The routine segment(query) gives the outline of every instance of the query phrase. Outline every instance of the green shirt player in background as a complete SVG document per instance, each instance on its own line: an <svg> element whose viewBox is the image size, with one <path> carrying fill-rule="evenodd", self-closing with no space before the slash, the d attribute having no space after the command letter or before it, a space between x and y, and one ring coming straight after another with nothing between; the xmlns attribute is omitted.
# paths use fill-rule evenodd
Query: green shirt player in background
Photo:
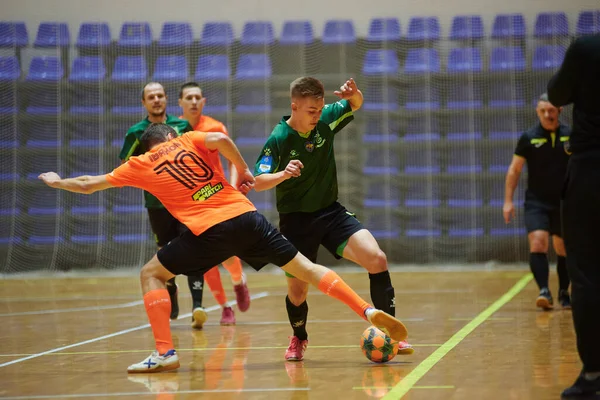
<svg viewBox="0 0 600 400"><path fill-rule="evenodd" d="M337 202L338 190L336 166L333 143L335 135L353 119L353 112L359 109L363 102L363 96L353 79L348 80L335 93L341 100L335 103L324 105L324 85L316 78L302 77L290 83L292 116L285 116L273 130L262 150L255 165L255 191L262 191L276 187L277 208L280 216L280 231L300 252L313 262L317 259L318 248L321 244L338 259L344 258L359 264L369 272L371 297L375 307L395 316L395 296L388 269L386 256L370 232L364 228L354 215ZM308 342L306 324L308 309L306 298L309 285L286 273L288 285L286 304L289 319L294 332L285 355L287 361L302 361ZM401 342L398 351L408 355L414 351L407 342Z"/></svg>
<svg viewBox="0 0 600 400"><path fill-rule="evenodd" d="M125 136L124 143L119 156L122 163L126 161L131 157L143 154L147 151L141 144L140 139L148 126L152 123L164 123L174 129L179 135L193 130L188 121L166 114L167 98L163 85L156 82L148 82L142 90L142 103L148 114L146 118L129 128ZM171 215L157 198L148 192L144 191L145 207L147 208L150 224L158 247L160 248L164 246L187 228ZM193 311L202 309L202 301L204 282L204 276L188 276L188 282L193 302ZM166 283L172 306L170 318L177 319L179 312L177 297L177 288L174 277ZM193 313L192 327L200 329L206 318L206 314L198 313L198 320L194 317L197 313Z"/></svg>

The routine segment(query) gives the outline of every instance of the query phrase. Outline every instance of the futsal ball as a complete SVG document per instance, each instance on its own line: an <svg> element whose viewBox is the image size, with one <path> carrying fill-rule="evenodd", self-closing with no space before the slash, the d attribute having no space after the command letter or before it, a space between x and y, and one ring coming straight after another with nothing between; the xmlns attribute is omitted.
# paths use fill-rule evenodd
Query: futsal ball
<svg viewBox="0 0 600 400"><path fill-rule="evenodd" d="M391 360L396 356L398 349L398 342L393 340L382 331L375 326L371 326L363 332L361 339L361 349L364 355L370 360L377 363L384 363Z"/></svg>

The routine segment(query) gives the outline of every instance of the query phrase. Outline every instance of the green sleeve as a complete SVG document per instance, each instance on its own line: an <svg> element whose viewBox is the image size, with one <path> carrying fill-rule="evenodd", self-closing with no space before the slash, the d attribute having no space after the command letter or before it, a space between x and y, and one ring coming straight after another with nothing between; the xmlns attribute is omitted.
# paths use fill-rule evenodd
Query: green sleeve
<svg viewBox="0 0 600 400"><path fill-rule="evenodd" d="M259 155L255 165L254 172L254 177L265 173L272 173L277 172L279 167L280 161L279 149L276 140L274 136L270 136L264 146Z"/></svg>
<svg viewBox="0 0 600 400"><path fill-rule="evenodd" d="M119 158L124 161L126 161L132 156L136 155L136 151L140 151L139 150L140 143L134 132L128 131L125 137L125 140L119 155Z"/></svg>
<svg viewBox="0 0 600 400"><path fill-rule="evenodd" d="M182 130L181 133L185 133L188 132L193 131L193 129L191 125L186 120L186 124Z"/></svg>
<svg viewBox="0 0 600 400"><path fill-rule="evenodd" d="M346 100L341 100L335 103L325 105L320 120L328 124L331 130L334 134L338 132L350 122L354 119L354 117L350 103Z"/></svg>

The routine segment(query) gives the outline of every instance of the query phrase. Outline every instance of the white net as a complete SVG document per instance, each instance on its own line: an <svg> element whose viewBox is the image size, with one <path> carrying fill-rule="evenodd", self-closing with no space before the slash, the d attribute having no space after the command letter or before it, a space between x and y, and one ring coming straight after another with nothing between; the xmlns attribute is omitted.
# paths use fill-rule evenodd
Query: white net
<svg viewBox="0 0 600 400"><path fill-rule="evenodd" d="M147 115L141 104L141 89L148 80L162 83L168 95L168 114L181 115L177 102L179 87L187 81L198 81L208 101L203 112L225 123L249 165L253 165L272 127L289 111L289 83L298 76L313 75L324 81L330 102L336 99L331 93L349 77L354 77L365 95L365 104L354 120L335 140L341 201L374 233L391 262L464 262L497 259L505 261L521 260L527 251L521 218L505 226L501 213L504 177L519 135L536 122L534 104L552 73L559 66L570 39L562 17L551 16L532 36L523 34L519 17L507 16L494 25L492 34L483 31L477 18L456 18L449 36L441 36L436 18L413 18L402 35L395 19L373 20L367 37L356 37L351 21L328 22L322 34L314 32L310 21L287 23L277 38L270 22L249 23L236 35L228 23L208 23L200 27L190 23L165 23L153 33L149 23L128 23L111 35L106 24L83 24L69 29L77 33L70 42L66 25L46 24L27 27L37 34L32 42L23 46L21 28L17 23L0 23L0 34L13 40L4 41L0 61L0 122L1 140L0 259L4 272L80 268L111 268L142 263L156 250L140 190L130 189L112 190L87 196L46 189L36 176L41 172L56 171L65 176L106 173L119 164L118 156L127 129ZM277 224L273 191L249 194L260 210ZM522 204L525 183L522 178L515 203ZM565 110L562 120L568 123L571 113Z"/></svg>

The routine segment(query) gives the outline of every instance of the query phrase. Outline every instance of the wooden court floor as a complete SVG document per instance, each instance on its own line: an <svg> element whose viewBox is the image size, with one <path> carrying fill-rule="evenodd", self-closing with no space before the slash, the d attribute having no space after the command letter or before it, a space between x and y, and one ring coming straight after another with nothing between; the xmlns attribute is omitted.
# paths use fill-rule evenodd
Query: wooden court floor
<svg viewBox="0 0 600 400"><path fill-rule="evenodd" d="M363 356L358 346L360 335L367 325L342 304L315 291L309 294L309 346L303 363L284 362L283 355L291 332L285 311L285 277L274 273L249 273L248 279L253 301L247 313L236 312L237 327L218 326L220 314L209 292L205 292L205 306L209 311L209 320L203 331L194 331L189 327L191 302L185 278L179 276L181 317L171 324L182 367L177 372L128 376L126 366L144 359L154 348L141 299L137 276L5 278L0 280L0 395L1 399L268 399L449 399L558 399L561 391L572 383L580 370L570 312L559 308L550 313L535 310L536 287L526 270L446 272L434 269L426 272L393 272L392 277L396 290L397 315L408 326L410 342L416 347L415 355L398 357L386 364L373 364ZM368 300L368 283L366 273L340 272L341 276Z"/></svg>

